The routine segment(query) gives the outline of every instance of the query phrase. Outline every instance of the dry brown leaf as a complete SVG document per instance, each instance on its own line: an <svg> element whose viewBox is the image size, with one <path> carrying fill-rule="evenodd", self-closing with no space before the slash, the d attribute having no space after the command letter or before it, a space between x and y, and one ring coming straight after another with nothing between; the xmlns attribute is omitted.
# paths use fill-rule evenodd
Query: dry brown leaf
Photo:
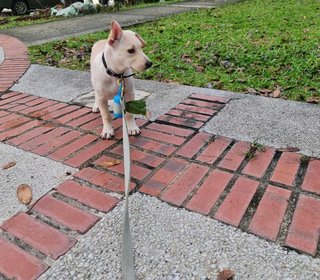
<svg viewBox="0 0 320 280"><path fill-rule="evenodd" d="M103 162L100 164L101 166L106 168L111 167L117 165L119 165L121 162L121 160L117 159L111 159L113 160Z"/></svg>
<svg viewBox="0 0 320 280"><path fill-rule="evenodd" d="M277 88L272 92L272 96L275 98L280 98L281 96L281 88L277 87L279 88Z"/></svg>
<svg viewBox="0 0 320 280"><path fill-rule="evenodd" d="M252 94L258 94L258 91L256 89L252 88L247 88L247 93Z"/></svg>
<svg viewBox="0 0 320 280"><path fill-rule="evenodd" d="M146 117L149 121L151 119L152 113L149 111L147 111L146 113Z"/></svg>
<svg viewBox="0 0 320 280"><path fill-rule="evenodd" d="M231 280L235 279L234 277L235 275L233 271L229 269L226 269L220 272L219 273L217 277L217 280Z"/></svg>
<svg viewBox="0 0 320 280"><path fill-rule="evenodd" d="M32 190L30 186L26 184L21 184L17 189L17 197L20 203L26 204L27 205L31 202L32 198Z"/></svg>
<svg viewBox="0 0 320 280"><path fill-rule="evenodd" d="M195 69L196 71L200 73L202 73L204 71L204 67L197 65L196 64Z"/></svg>
<svg viewBox="0 0 320 280"><path fill-rule="evenodd" d="M2 165L2 169L8 169L16 165L16 163L17 162L14 161L10 162L6 164L3 166Z"/></svg>
<svg viewBox="0 0 320 280"><path fill-rule="evenodd" d="M260 91L259 89L260 93L264 94L268 94L272 93L272 90L268 89L260 89Z"/></svg>
<svg viewBox="0 0 320 280"><path fill-rule="evenodd" d="M315 96L311 96L307 98L307 102L312 104L316 104L320 103L320 97Z"/></svg>

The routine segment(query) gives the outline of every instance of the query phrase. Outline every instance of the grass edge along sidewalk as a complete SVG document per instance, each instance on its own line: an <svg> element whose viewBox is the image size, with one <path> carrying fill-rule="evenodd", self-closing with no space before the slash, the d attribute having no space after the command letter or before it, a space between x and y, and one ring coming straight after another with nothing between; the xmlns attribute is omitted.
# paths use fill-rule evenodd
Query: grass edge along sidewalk
<svg viewBox="0 0 320 280"><path fill-rule="evenodd" d="M145 73L138 74L139 78L168 82L177 82L182 84L220 89L261 95L314 103L319 103L320 97L320 48L317 28L320 24L320 20L317 14L320 8L320 3L308 0L300 1L288 0L282 1L262 0L253 0L227 5L213 9L193 11L133 27L148 43L145 52L154 61L155 66ZM89 66L89 56L92 44L100 39L108 37L104 31L92 34L63 40L29 48L32 63L36 63L72 69L87 70Z"/></svg>

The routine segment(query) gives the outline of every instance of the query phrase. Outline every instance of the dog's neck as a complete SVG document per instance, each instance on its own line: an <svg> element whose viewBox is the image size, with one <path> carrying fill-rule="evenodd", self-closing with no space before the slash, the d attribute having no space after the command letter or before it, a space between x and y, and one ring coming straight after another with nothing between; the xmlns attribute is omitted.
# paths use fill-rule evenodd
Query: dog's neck
<svg viewBox="0 0 320 280"><path fill-rule="evenodd" d="M127 67L118 63L120 62L116 60L112 54L112 52L107 48L106 48L103 53L107 67L113 72L118 74L122 74L126 75L130 73L131 73L130 68Z"/></svg>

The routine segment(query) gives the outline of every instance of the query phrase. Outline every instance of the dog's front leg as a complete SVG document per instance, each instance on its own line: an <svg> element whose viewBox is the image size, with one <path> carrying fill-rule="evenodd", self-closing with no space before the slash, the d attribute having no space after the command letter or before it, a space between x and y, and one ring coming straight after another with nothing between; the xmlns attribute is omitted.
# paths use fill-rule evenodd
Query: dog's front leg
<svg viewBox="0 0 320 280"><path fill-rule="evenodd" d="M108 109L108 100L104 98L99 97L97 100L103 123L103 128L101 133L100 136L103 139L111 139L114 135L114 130L112 126L112 117Z"/></svg>
<svg viewBox="0 0 320 280"><path fill-rule="evenodd" d="M140 134L141 132L135 121L133 114L127 112L125 116L126 118L128 130L128 134L131 135L135 135L135 136ZM134 100L134 93L131 93L129 92L125 94L125 99L126 103L128 101Z"/></svg>

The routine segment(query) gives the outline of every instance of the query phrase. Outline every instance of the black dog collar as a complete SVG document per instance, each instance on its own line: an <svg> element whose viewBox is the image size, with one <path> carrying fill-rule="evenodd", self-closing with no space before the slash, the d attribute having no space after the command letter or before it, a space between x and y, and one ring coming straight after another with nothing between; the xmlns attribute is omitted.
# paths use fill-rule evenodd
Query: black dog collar
<svg viewBox="0 0 320 280"><path fill-rule="evenodd" d="M124 73L123 73L120 74L116 73L108 67L104 56L104 51L102 54L102 61L104 66L106 70L106 73L111 76L114 77L119 78L117 79L122 79L130 77L136 74L133 73L125 76Z"/></svg>

